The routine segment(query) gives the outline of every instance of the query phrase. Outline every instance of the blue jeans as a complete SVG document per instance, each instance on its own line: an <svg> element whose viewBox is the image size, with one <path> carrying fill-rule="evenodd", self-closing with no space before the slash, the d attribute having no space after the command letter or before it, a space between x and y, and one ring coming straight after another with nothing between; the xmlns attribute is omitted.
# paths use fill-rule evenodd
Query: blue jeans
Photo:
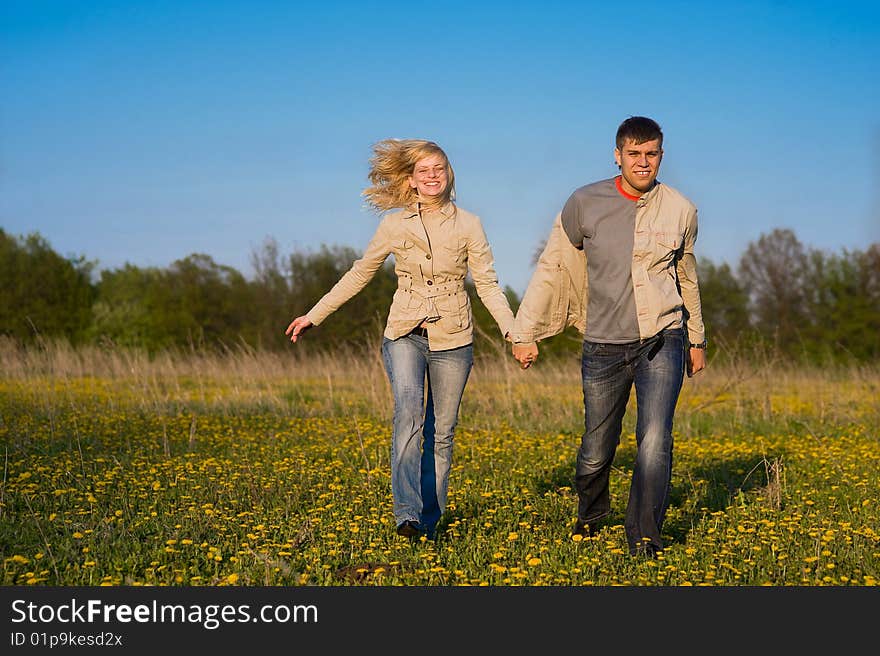
<svg viewBox="0 0 880 656"><path fill-rule="evenodd" d="M669 499L673 445L672 429L673 417L683 380L685 363L683 329L669 329L645 341L622 344L610 344L585 341L583 346L582 369L585 415L585 428L577 455L575 484L578 495L578 521L585 524L593 524L610 513L609 476L622 430L622 422L633 384L636 391L637 413L636 436L637 449L626 512L625 529L630 552L662 549L661 529Z"/></svg>
<svg viewBox="0 0 880 656"><path fill-rule="evenodd" d="M430 537L446 506L449 473L452 461L454 434L463 392L473 364L473 345L440 351L429 351L427 337L411 334L394 340L383 338L382 352L394 399L394 409L391 454L391 478L394 516L397 526L406 520L417 521Z"/></svg>

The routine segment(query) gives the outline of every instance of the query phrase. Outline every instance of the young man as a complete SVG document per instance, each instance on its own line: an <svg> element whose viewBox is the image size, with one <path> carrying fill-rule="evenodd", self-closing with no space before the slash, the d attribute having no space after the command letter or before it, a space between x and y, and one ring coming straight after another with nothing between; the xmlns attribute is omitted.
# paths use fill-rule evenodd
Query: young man
<svg viewBox="0 0 880 656"><path fill-rule="evenodd" d="M669 499L673 444L672 429L674 412L685 372L690 377L705 367L706 344L694 254L697 231L697 209L684 195L656 180L663 154L661 128L653 119L638 116L626 119L617 129L615 155L620 175L581 187L570 196L555 223L517 314L513 334L513 354L525 369L538 357L537 342L575 324L584 335L582 362L585 428L577 455L575 481L579 508L574 534L594 535L601 520L610 514L609 478L631 389L635 387L638 412L636 430L637 449L624 525L630 553L652 557L664 547L660 534Z"/></svg>

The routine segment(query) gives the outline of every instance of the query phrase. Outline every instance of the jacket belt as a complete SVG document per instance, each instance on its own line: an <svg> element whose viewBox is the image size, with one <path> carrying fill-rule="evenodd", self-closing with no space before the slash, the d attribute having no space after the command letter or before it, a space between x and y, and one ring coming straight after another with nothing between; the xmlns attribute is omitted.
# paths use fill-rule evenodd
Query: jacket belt
<svg viewBox="0 0 880 656"><path fill-rule="evenodd" d="M425 299L448 294L456 293L465 289L465 284L464 279L455 280L429 285L422 283L416 283L413 279L409 278L405 280L399 279L398 288L405 292L413 293Z"/></svg>

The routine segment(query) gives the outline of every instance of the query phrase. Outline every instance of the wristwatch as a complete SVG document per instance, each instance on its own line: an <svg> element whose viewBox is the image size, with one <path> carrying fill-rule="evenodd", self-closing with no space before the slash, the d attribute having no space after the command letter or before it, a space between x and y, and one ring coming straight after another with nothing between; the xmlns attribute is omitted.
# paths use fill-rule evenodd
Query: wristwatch
<svg viewBox="0 0 880 656"><path fill-rule="evenodd" d="M707 347L707 341L705 338L702 342L698 343L689 343L689 348L701 349L705 350Z"/></svg>

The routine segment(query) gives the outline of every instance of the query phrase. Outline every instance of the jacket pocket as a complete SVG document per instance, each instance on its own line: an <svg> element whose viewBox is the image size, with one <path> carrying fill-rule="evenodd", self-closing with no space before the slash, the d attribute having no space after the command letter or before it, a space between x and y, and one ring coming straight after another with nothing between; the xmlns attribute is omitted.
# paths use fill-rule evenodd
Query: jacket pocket
<svg viewBox="0 0 880 656"><path fill-rule="evenodd" d="M437 297L433 301L440 314L440 318L437 322L443 331L449 334L456 333L469 328L471 324L471 309L469 295L463 290L458 292Z"/></svg>
<svg viewBox="0 0 880 656"><path fill-rule="evenodd" d="M466 260L467 250L466 241L460 238L451 240L447 243L444 243L441 247L442 252L447 260L454 265L459 264Z"/></svg>
<svg viewBox="0 0 880 656"><path fill-rule="evenodd" d="M417 306L418 302L414 297L411 291L404 289L399 289L394 292L391 307L389 311L389 317L393 319L398 319L406 317L408 313L406 311Z"/></svg>
<svg viewBox="0 0 880 656"><path fill-rule="evenodd" d="M396 258L402 261L406 261L413 255L415 243L411 240L407 239L401 239L393 242L392 247L392 251Z"/></svg>
<svg viewBox="0 0 880 656"><path fill-rule="evenodd" d="M667 264L675 259L676 254L680 248L682 243L682 238L680 234L673 232L653 232L651 247L652 260L655 265L662 264Z"/></svg>

